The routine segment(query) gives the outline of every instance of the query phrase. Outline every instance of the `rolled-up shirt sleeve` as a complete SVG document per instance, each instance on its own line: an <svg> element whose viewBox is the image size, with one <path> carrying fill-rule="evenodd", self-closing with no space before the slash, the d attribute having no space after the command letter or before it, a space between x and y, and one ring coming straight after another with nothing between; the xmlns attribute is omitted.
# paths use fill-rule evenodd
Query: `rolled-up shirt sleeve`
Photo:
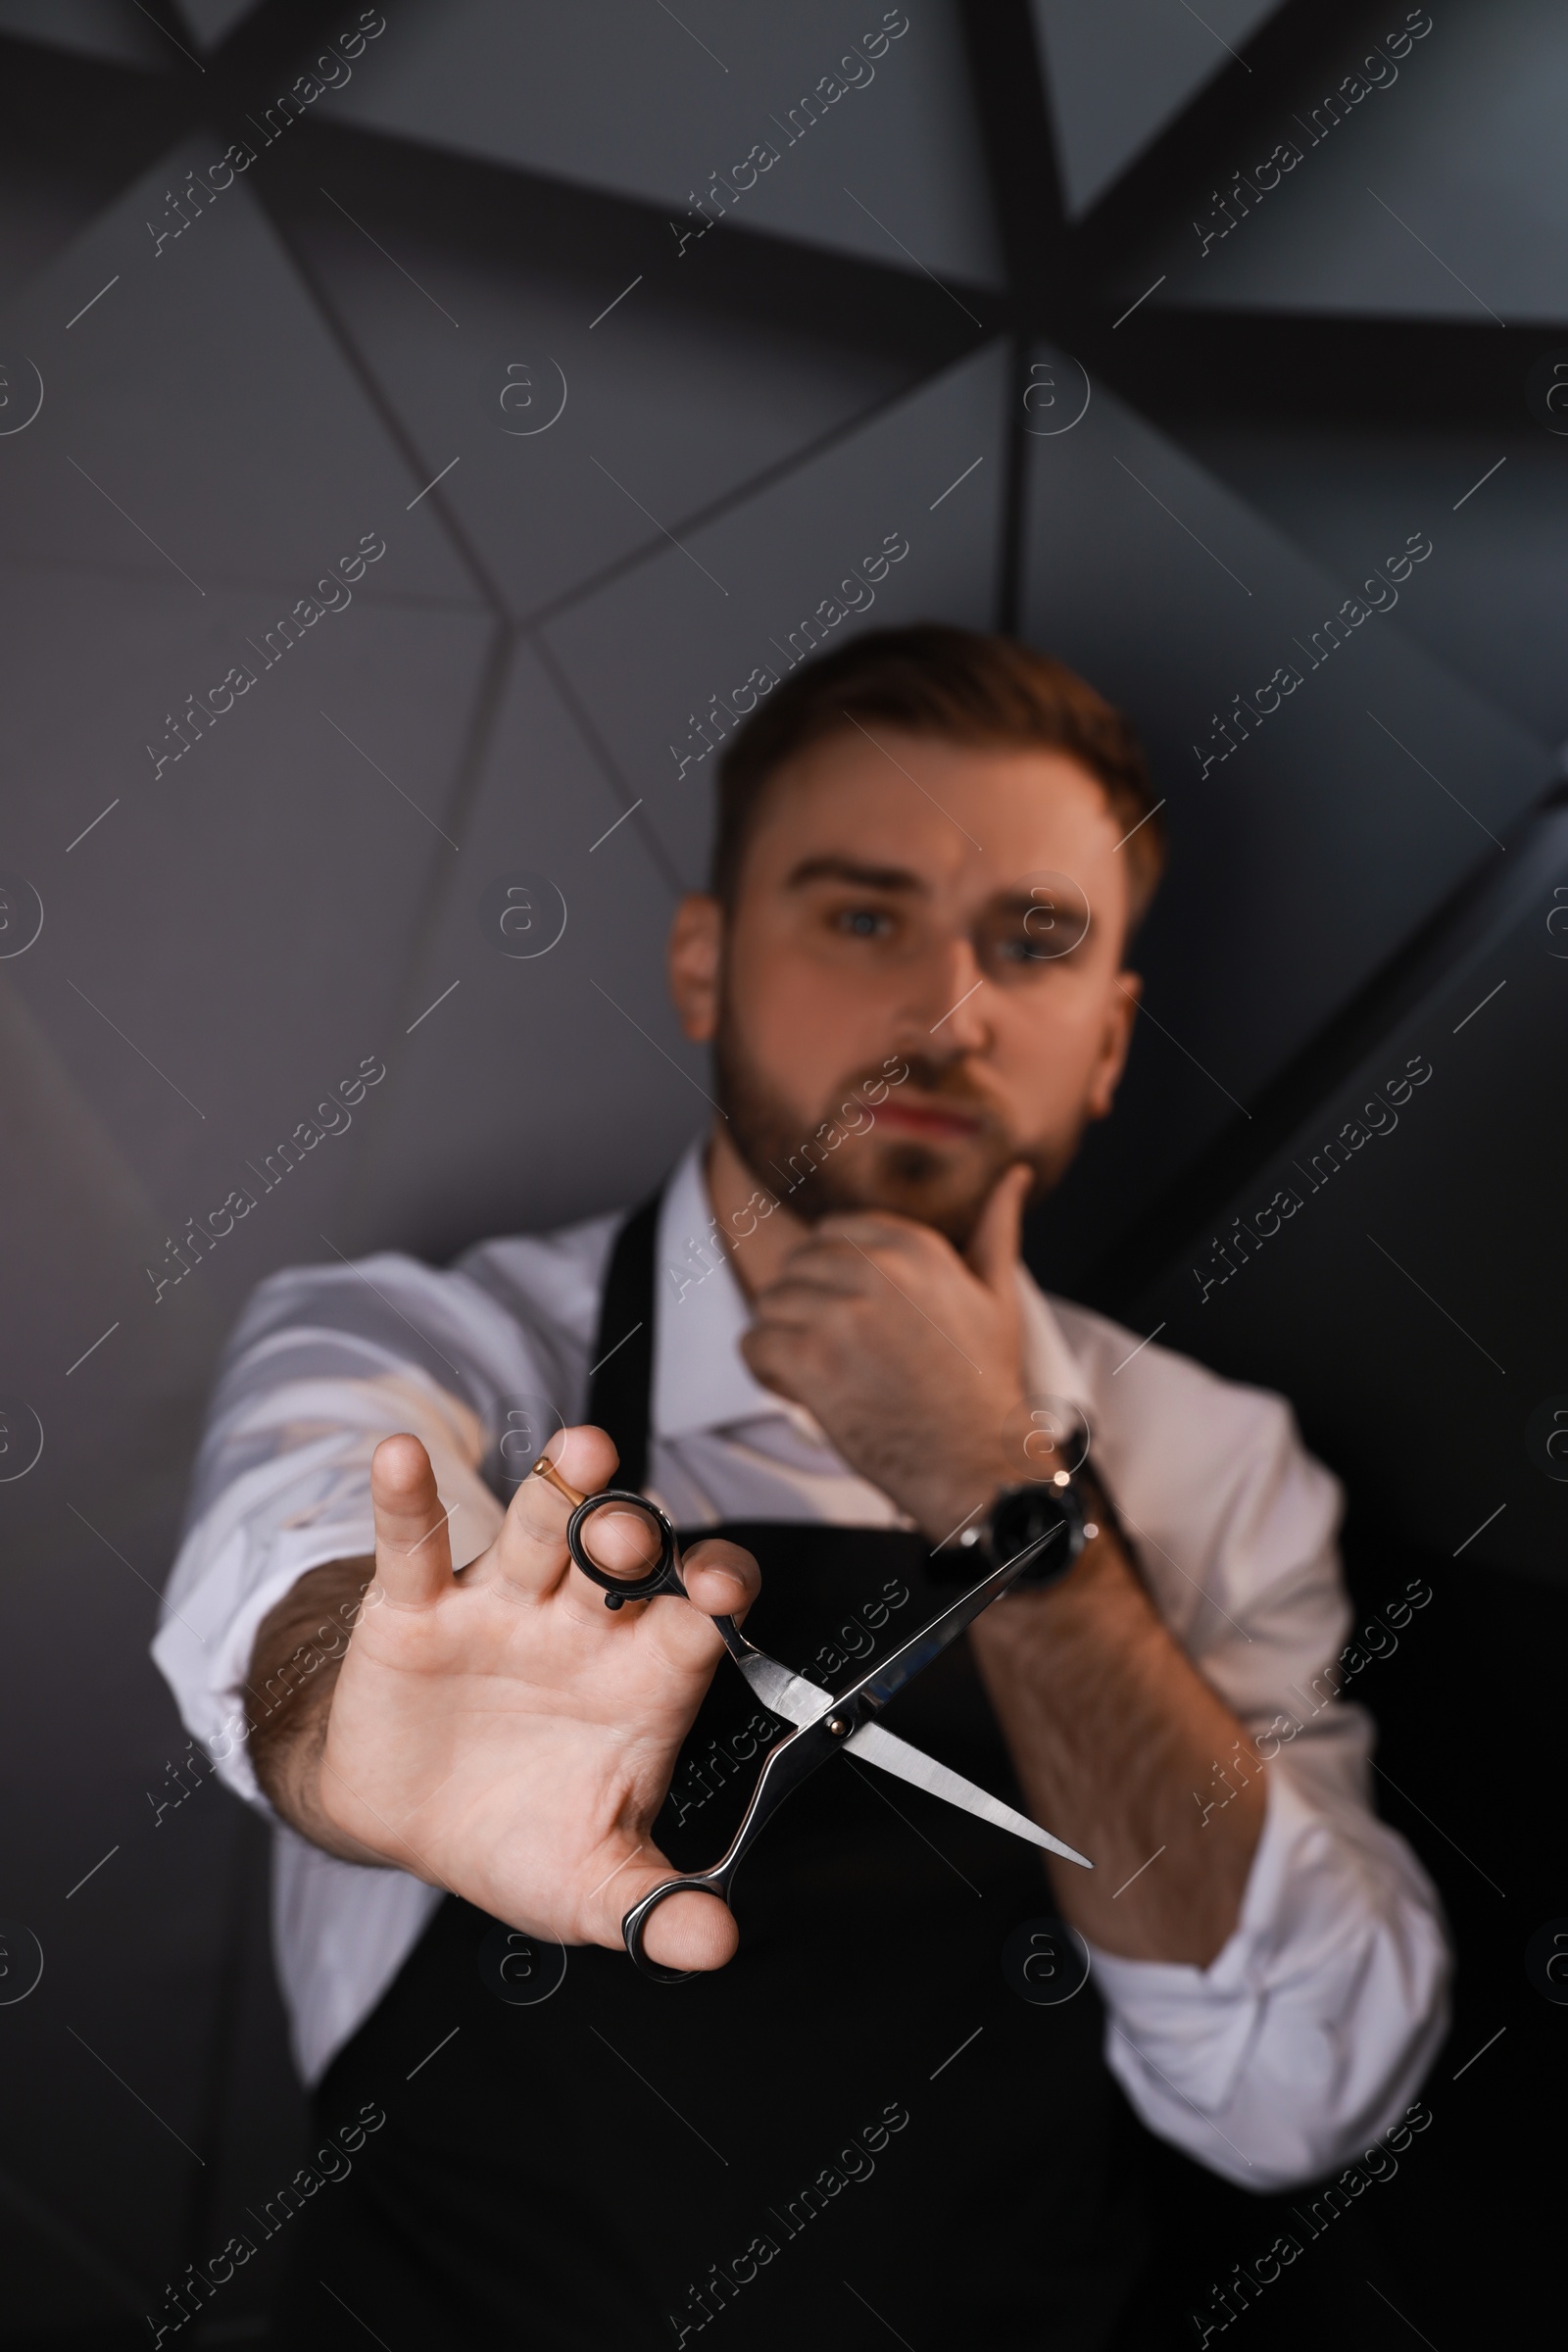
<svg viewBox="0 0 1568 2352"><path fill-rule="evenodd" d="M1352 1798L1345 1803L1283 1756L1269 1767L1266 1815L1236 1930L1208 1969L1131 1961L1092 1950L1096 1978L1107 2003L1106 2061L1148 2126L1219 2174L1262 2193L1311 2180L1351 2160L1396 2120L1417 2088L1446 2027L1447 1955L1432 1886L1403 1842Z"/></svg>
<svg viewBox="0 0 1568 2352"><path fill-rule="evenodd" d="M1106 2006L1105 2059L1146 2125L1213 2171L1260 2193L1312 2180L1347 2163L1396 2121L1417 2088L1446 2030L1449 1954L1437 1892L1407 1845L1372 1809L1371 1716L1342 1696L1350 1615L1336 1545L1342 1492L1302 1446L1281 1399L1215 1380L1187 1363L1173 1384L1167 1358L1144 1374L1162 1389L1151 1425L1162 1431L1153 1459L1146 1439L1112 1485L1129 1495L1128 1531L1152 1593L1172 1631L1267 1758L1265 1815L1235 1931L1207 1969L1126 1959L1090 1946L1093 1971ZM1219 1757L1214 1778L1191 1798L1199 1813L1239 1783L1236 1758Z"/></svg>

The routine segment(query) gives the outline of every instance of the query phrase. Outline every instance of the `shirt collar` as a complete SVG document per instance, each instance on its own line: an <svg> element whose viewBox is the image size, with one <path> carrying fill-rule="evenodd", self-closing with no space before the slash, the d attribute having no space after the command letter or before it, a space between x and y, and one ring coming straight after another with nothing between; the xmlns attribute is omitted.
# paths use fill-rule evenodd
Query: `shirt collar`
<svg viewBox="0 0 1568 2352"><path fill-rule="evenodd" d="M689 1147L665 1187L656 1238L654 1373L651 1423L660 1438L676 1439L766 1416L792 1416L785 1400L759 1384L740 1353L740 1342L751 1323L750 1309L716 1230L703 1168L705 1142L701 1137Z"/></svg>
<svg viewBox="0 0 1568 2352"><path fill-rule="evenodd" d="M1019 1283L1023 1316L1023 1352L1026 1390L1032 1401L1047 1398L1069 1407L1067 1418L1076 1412L1093 1438L1094 1418L1089 1381L1063 1331L1053 1302L1024 1268L1019 1268Z"/></svg>
<svg viewBox="0 0 1568 2352"><path fill-rule="evenodd" d="M690 1145L664 1190L656 1239L654 1367L651 1422L661 1439L678 1439L766 1417L781 1417L816 1428L809 1415L757 1382L741 1353L740 1343L751 1323L750 1308L716 1231L704 1173L705 1139ZM1089 1385L1051 1302L1026 1270L1019 1269L1028 1389L1031 1396L1050 1396L1090 1416Z"/></svg>

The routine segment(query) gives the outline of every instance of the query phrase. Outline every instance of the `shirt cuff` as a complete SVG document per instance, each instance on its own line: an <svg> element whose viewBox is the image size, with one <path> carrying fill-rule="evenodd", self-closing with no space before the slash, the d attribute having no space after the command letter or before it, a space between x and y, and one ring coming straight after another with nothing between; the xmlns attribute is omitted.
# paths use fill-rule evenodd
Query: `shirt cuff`
<svg viewBox="0 0 1568 2352"><path fill-rule="evenodd" d="M1371 1820L1353 1837L1275 1764L1267 1774L1267 1807L1236 1929L1208 1969L1123 1959L1090 1947L1093 1969L1107 2008L1106 2062L1146 2124L1208 2168L1257 2192L1317 2178L1375 2137L1413 2093L1446 2027L1446 1950L1432 1889L1393 1835Z"/></svg>
<svg viewBox="0 0 1568 2352"><path fill-rule="evenodd" d="M1277 1771L1267 1773L1265 1813L1235 1931L1209 1967L1132 1960L1090 1947L1094 1975L1110 2016L1108 2062L1130 2094L1138 2069L1152 2070L1178 2099L1190 2102L1201 2115L1212 2115L1229 2103L1257 2029L1259 1996L1265 1988L1267 1957L1279 1941L1282 1903L1295 1848L1305 1822L1314 1818Z"/></svg>

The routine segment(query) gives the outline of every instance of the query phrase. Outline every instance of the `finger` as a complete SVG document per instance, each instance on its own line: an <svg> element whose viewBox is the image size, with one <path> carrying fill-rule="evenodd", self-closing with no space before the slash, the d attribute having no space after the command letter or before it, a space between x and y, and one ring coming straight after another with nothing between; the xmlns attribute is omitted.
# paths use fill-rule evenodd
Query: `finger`
<svg viewBox="0 0 1568 2352"><path fill-rule="evenodd" d="M739 1348L748 1367L763 1387L803 1404L814 1387L809 1374L817 1357L808 1345L815 1332L809 1320L795 1325L782 1321L768 1325L754 1323L742 1337Z"/></svg>
<svg viewBox="0 0 1568 2352"><path fill-rule="evenodd" d="M932 1229L902 1221L828 1219L785 1262L786 1275L800 1271L848 1284L852 1277L863 1288L872 1272L889 1275L892 1268L902 1267L910 1272L937 1262L950 1264L956 1253L951 1243Z"/></svg>
<svg viewBox="0 0 1568 2352"><path fill-rule="evenodd" d="M512 1500L488 1564L491 1573L540 1597L558 1585L569 1561L565 1536L573 1505L543 1477L523 1477ZM580 1494L595 1494L611 1483L619 1458L609 1435L592 1425L578 1425L556 1435L545 1449L560 1476Z"/></svg>
<svg viewBox="0 0 1568 2352"><path fill-rule="evenodd" d="M757 1600L761 1585L760 1569L752 1553L723 1539L706 1539L693 1546L683 1557L680 1573L690 1606L682 1619L670 1611L665 1622L678 1630L676 1640L689 1633L703 1634L706 1642L707 1625L693 1622L693 1611L702 1622L726 1614L739 1623Z"/></svg>
<svg viewBox="0 0 1568 2352"><path fill-rule="evenodd" d="M739 1930L726 1903L712 1895L682 1891L660 1905L647 1921L642 1941L645 1954L660 1965L697 1972L710 1972L730 1962L739 1946Z"/></svg>
<svg viewBox="0 0 1568 2352"><path fill-rule="evenodd" d="M879 1249L929 1248L933 1230L911 1219L877 1211L847 1211L831 1214L821 1219L798 1248L796 1254L820 1243L835 1243L863 1250Z"/></svg>
<svg viewBox="0 0 1568 2352"><path fill-rule="evenodd" d="M578 1534L583 1550L596 1567L620 1581L631 1583L643 1580L660 1565L664 1546L663 1531L655 1518L653 1505L642 1511L633 1505L613 1503L597 1507L583 1522Z"/></svg>
<svg viewBox="0 0 1568 2352"><path fill-rule="evenodd" d="M659 1965L705 1973L727 1964L739 1946L739 1932L728 1906L716 1896L694 1891L672 1895L654 1910L646 1925L642 1948ZM633 1849L596 1892L594 1933L598 1941L612 1948L623 1943L622 1920L647 1893L680 1874L657 1848L648 1842Z"/></svg>
<svg viewBox="0 0 1568 2352"><path fill-rule="evenodd" d="M664 1593L653 1599L637 1613L647 1617L647 1638L655 1644L663 1670L673 1677L708 1679L723 1655L723 1641L712 1621L721 1615L743 1620L760 1591L760 1573L752 1554L723 1540L708 1539L693 1546L681 1561L680 1572L686 1595Z"/></svg>
<svg viewBox="0 0 1568 2352"><path fill-rule="evenodd" d="M1033 1172L1026 1162L1016 1162L999 1179L982 1213L967 1253L971 1268L994 1295L1011 1299L1020 1258L1023 1208L1033 1182Z"/></svg>
<svg viewBox="0 0 1568 2352"><path fill-rule="evenodd" d="M863 1287L869 1265L875 1262L870 1249L848 1238L817 1237L800 1247L785 1260L778 1280L808 1282L817 1287L843 1292Z"/></svg>
<svg viewBox="0 0 1568 2352"><path fill-rule="evenodd" d="M755 1298L753 1328L811 1326L822 1321L830 1302L848 1304L876 1297L876 1289L869 1268L866 1279L858 1283L831 1286L795 1278L791 1273Z"/></svg>
<svg viewBox="0 0 1568 2352"><path fill-rule="evenodd" d="M418 1438L405 1432L381 1441L371 1460L371 1493L375 1531L376 1580L393 1605L426 1606L452 1586L450 1537L429 1455Z"/></svg>

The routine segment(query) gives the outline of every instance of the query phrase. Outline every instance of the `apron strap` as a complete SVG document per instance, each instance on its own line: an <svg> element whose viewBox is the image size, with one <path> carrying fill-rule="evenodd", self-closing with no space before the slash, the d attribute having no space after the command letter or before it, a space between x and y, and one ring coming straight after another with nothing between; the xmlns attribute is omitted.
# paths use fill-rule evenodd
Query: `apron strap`
<svg viewBox="0 0 1568 2352"><path fill-rule="evenodd" d="M638 1492L646 1484L651 1392L654 1360L655 1254L658 1224L663 1195L662 1188L624 1220L612 1245L601 1304L586 1407L588 1421L607 1430L620 1456L614 1483Z"/></svg>

